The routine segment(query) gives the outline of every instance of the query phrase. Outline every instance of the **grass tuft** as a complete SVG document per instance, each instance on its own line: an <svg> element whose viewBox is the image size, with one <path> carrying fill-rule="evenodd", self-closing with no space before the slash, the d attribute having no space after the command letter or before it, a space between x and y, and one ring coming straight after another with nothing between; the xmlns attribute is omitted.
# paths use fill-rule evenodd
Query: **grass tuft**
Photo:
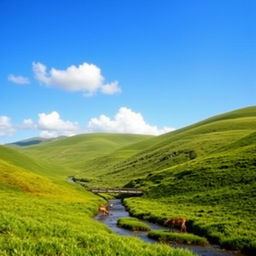
<svg viewBox="0 0 256 256"><path fill-rule="evenodd" d="M136 218L122 218L118 219L117 225L123 228L128 229L134 231L150 231L150 227L146 224Z"/></svg>
<svg viewBox="0 0 256 256"><path fill-rule="evenodd" d="M190 245L191 244L196 245L200 245L204 246L208 244L208 242L206 238L198 236L193 234L185 233L180 233L164 231L159 230L157 231L152 231L148 233L148 235L149 237L159 241L162 242L172 242L186 244Z"/></svg>

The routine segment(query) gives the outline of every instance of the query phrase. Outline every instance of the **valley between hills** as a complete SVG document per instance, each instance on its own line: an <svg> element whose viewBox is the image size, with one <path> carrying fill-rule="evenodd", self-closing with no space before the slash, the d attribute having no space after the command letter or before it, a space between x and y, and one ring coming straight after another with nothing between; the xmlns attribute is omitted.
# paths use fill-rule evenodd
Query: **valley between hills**
<svg viewBox="0 0 256 256"><path fill-rule="evenodd" d="M123 202L134 217L162 224L166 219L181 216L187 219L189 232L204 237L209 241L226 249L236 250L248 255L256 255L256 107L252 106L219 115L181 129L158 136L127 134L83 134L70 137L63 137L52 140L33 141L0 146L0 255L23 255L27 256L42 255L85 255L102 256L153 255L192 256L192 252L182 249L176 249L164 244L147 244L136 238L119 236L105 226L92 218L97 213L99 205L106 203L103 198L86 190L92 187L116 187L137 188L144 191L143 197L126 197ZM67 182L69 175L81 181L83 186Z"/></svg>

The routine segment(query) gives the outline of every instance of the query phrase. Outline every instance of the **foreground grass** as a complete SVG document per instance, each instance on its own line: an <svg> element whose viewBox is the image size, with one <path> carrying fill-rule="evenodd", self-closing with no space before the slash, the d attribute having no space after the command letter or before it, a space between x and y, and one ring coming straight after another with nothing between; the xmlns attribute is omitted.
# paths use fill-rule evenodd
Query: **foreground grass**
<svg viewBox="0 0 256 256"><path fill-rule="evenodd" d="M148 233L148 236L161 242L174 242L178 243L187 244L201 245L203 246L208 244L208 242L206 238L202 237L192 234L186 233L181 233L171 232L159 230L157 231L152 231Z"/></svg>
<svg viewBox="0 0 256 256"><path fill-rule="evenodd" d="M146 224L136 218L132 218L128 217L126 218L122 218L118 219L117 225L123 228L128 229L134 231L150 231L150 227Z"/></svg>
<svg viewBox="0 0 256 256"><path fill-rule="evenodd" d="M50 256L54 255L65 256L112 256L117 255L122 256L133 255L144 256L149 255L192 256L193 254L188 251L174 249L167 246L159 245L149 245L136 238L122 237L115 234L104 225L92 219L94 214L98 211L98 206L103 203L103 199L91 193L87 192L75 184L70 184L63 182L57 183L51 175L49 177L40 175L26 168L37 167L36 163L29 163L29 158L22 159L22 154L18 154L20 161L14 161L11 156L10 152L5 152L5 148L1 146L1 151L7 154L0 160L0 256Z"/></svg>
<svg viewBox="0 0 256 256"><path fill-rule="evenodd" d="M82 201L80 197L79 201L71 200L63 201L59 199L51 199L33 195L5 188L2 185L0 195L0 202L1 206L0 217L0 255L20 255L32 256L37 255L68 255L86 255L99 256L106 255L110 256L117 255L121 255L125 256L130 255L161 255L184 256L192 256L192 253L184 250L178 250L162 245L148 245L135 238L131 238L121 237L112 233L107 227L95 221L91 218L93 213L97 210L98 199L85 193L86 200Z"/></svg>

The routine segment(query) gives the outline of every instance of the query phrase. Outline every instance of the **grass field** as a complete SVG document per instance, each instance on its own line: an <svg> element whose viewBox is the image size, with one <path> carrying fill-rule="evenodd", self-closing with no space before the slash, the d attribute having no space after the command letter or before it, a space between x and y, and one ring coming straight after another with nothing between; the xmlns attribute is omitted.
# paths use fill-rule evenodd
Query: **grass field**
<svg viewBox="0 0 256 256"><path fill-rule="evenodd" d="M192 253L184 250L178 250L162 245L148 245L135 238L129 238L121 237L113 233L105 226L94 220L92 217L97 211L99 205L103 203L103 199L88 192L76 185L65 182L56 182L57 177L61 178L60 173L52 179L51 175L47 177L47 172L43 175L38 174L48 168L38 164L21 153L1 146L0 165L0 254L1 256L14 255L20 256L49 255L89 255L100 256L104 255L108 256L117 255L161 255L184 256L192 256ZM34 173L33 168L40 170Z"/></svg>
<svg viewBox="0 0 256 256"><path fill-rule="evenodd" d="M220 115L170 133L155 137L137 135L91 134L62 139L16 150L0 146L0 173L1 205L4 205L0 222L0 251L5 255L33 255L33 251L40 255L179 255L192 255L184 251L177 251L162 245L151 246L132 238L123 238L111 233L107 228L91 219L102 199L82 190L75 185L66 183L67 176L75 175L76 177L88 179L87 186L116 186L137 187L146 191L142 197L128 198L124 201L133 216L161 223L167 218L184 217L188 220L188 230L226 248L241 250L249 255L256 254L256 145L256 107L249 107Z"/></svg>

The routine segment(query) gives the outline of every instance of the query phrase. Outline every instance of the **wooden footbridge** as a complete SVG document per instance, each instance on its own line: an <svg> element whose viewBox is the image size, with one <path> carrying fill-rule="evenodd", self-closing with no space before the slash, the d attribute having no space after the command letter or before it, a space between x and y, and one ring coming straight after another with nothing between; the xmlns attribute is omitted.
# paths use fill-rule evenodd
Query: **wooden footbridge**
<svg viewBox="0 0 256 256"><path fill-rule="evenodd" d="M139 189L135 188L89 188L91 189L87 189L90 191L97 194L100 193L112 193L125 194L138 195L142 195L143 193L143 191Z"/></svg>

